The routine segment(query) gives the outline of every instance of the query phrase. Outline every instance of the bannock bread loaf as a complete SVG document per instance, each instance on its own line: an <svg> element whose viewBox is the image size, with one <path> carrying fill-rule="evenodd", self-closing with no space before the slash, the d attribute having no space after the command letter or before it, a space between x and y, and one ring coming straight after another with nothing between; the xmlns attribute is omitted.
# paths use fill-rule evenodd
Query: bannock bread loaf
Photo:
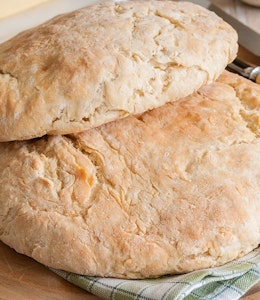
<svg viewBox="0 0 260 300"><path fill-rule="evenodd" d="M65 136L51 136L29 141L0 143L0 240L17 250L49 266L82 274L134 278L154 277L170 273L180 273L222 264L248 253L260 243L260 99L260 87L253 83L236 75L225 72L216 83L203 87L196 93L180 101L176 101L140 115L127 117L75 135Z"/></svg>
<svg viewBox="0 0 260 300"><path fill-rule="evenodd" d="M118 2L111 1L90 6L55 18L40 26L22 33L0 45L0 141L23 140L50 134L65 134L79 132L131 114L137 114L162 105L169 101L173 101L190 94L201 86L217 78L229 62L235 58L237 50L237 34L230 26L212 12L190 3L167 1L140 1Z"/></svg>

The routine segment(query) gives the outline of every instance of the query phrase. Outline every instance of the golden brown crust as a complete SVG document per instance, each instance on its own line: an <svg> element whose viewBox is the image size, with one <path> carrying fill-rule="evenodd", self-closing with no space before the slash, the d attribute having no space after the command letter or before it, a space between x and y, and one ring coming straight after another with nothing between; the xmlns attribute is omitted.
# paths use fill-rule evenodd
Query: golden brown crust
<svg viewBox="0 0 260 300"><path fill-rule="evenodd" d="M167 1L135 1L115 3L111 1L78 10L58 17L34 29L29 30L0 45L0 141L19 140L42 136L46 134L63 134L79 132L131 114L140 113L188 95L204 84L216 79L230 61L234 60L237 49L237 34L231 27L213 13L190 3Z"/></svg>
<svg viewBox="0 0 260 300"><path fill-rule="evenodd" d="M54 136L33 141L0 143L0 238L3 242L49 266L83 274L134 278L153 277L168 273L185 272L200 268L215 266L234 259L250 251L260 243L260 142L259 138L260 98L260 87L238 76L225 72L216 83L204 87L191 96L138 116L131 116L70 137ZM254 118L248 122L248 115Z"/></svg>

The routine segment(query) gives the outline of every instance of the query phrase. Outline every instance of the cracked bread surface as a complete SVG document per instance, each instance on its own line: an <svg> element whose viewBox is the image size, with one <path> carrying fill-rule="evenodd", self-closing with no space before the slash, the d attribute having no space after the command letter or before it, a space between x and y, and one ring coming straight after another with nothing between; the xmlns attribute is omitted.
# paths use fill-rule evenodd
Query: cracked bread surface
<svg viewBox="0 0 260 300"><path fill-rule="evenodd" d="M75 135L65 136L51 136L29 141L0 143L0 240L17 250L48 266L81 274L125 278L145 278L190 271L223 264L249 252L260 244L260 120L260 86L231 73L224 72L217 82L205 87L188 97L137 116L130 116Z"/></svg>
<svg viewBox="0 0 260 300"><path fill-rule="evenodd" d="M57 17L33 29L24 32L0 45L0 141L5 141L29 139L49 134L68 134L78 132L133 114L137 114L162 105L169 101L174 101L190 94L204 84L216 79L229 63L235 58L237 50L237 34L230 26L212 12L190 3L167 1L137 1L115 2L111 1L97 4Z"/></svg>

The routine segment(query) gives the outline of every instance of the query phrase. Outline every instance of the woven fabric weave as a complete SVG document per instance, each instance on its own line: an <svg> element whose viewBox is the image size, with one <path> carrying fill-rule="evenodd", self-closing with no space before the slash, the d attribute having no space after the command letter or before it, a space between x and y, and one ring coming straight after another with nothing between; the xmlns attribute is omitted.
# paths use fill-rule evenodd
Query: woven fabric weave
<svg viewBox="0 0 260 300"><path fill-rule="evenodd" d="M84 276L53 269L51 270L68 281L103 299L126 300L156 300L160 299L169 300L224 300L235 300L241 297L255 284L260 280L260 247L247 255L234 261L219 267L195 271L187 274L170 276L165 276L160 278L144 280L130 280L110 278L94 277Z"/></svg>

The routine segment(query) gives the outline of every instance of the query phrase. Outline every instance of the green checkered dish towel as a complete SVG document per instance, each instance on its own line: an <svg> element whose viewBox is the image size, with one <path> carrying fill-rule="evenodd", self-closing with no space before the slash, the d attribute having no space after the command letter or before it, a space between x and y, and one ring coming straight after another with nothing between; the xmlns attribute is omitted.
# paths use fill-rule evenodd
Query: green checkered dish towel
<svg viewBox="0 0 260 300"><path fill-rule="evenodd" d="M128 300L156 300L160 299L169 300L202 300L206 299L223 300L235 300L241 297L255 284L260 280L260 247L245 256L232 262L226 264L222 266L213 268L196 271L182 275L166 276L156 279L136 280L132 280L109 278L84 276L53 269L50 269L70 282L103 299Z"/></svg>

